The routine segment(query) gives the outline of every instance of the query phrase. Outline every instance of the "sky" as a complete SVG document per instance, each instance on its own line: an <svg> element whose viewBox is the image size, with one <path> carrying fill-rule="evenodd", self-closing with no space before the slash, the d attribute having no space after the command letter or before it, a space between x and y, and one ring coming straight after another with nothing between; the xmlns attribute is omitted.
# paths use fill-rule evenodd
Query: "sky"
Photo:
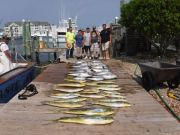
<svg viewBox="0 0 180 135"><path fill-rule="evenodd" d="M6 23L10 21L22 21L22 19L33 21L46 21L50 23L50 24L54 24L57 25L60 18L62 16L66 19L71 18L75 18L76 15L78 19L77 23L79 27L84 28L82 27L87 27L98 26L104 23L109 23L114 22L116 16L118 16L119 18L120 12L120 0L0 0L1 5L0 8L0 27L3 27L5 23Z"/></svg>

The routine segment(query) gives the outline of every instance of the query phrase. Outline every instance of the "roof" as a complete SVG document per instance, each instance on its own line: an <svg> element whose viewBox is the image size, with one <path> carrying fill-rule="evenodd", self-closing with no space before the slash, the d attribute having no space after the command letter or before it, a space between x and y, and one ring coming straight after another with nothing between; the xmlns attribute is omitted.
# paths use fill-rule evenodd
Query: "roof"
<svg viewBox="0 0 180 135"><path fill-rule="evenodd" d="M39 21L31 21L31 23L38 26L39 25L49 26L51 25L47 22ZM20 21L11 21L13 22L9 22L5 23L5 27L7 27L13 23L18 24L16 25L22 26L22 23L24 22Z"/></svg>

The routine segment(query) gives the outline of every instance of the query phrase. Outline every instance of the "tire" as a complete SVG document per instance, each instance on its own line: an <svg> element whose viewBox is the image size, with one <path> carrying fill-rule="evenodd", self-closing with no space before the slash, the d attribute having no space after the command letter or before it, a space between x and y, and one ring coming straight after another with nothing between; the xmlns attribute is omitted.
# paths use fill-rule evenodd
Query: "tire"
<svg viewBox="0 0 180 135"><path fill-rule="evenodd" d="M154 88L155 84L153 75L149 72L146 72L142 74L142 82L144 89L146 89L148 91L153 88Z"/></svg>

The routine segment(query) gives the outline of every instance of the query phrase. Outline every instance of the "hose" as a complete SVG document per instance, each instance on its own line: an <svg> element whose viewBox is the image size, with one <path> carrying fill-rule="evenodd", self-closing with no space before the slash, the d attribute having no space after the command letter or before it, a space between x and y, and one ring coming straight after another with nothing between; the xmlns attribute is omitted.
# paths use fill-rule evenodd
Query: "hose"
<svg viewBox="0 0 180 135"><path fill-rule="evenodd" d="M163 97L161 95L159 91L159 89L154 89L154 90L159 97L166 107L176 119L180 122L180 118L172 109L167 103Z"/></svg>

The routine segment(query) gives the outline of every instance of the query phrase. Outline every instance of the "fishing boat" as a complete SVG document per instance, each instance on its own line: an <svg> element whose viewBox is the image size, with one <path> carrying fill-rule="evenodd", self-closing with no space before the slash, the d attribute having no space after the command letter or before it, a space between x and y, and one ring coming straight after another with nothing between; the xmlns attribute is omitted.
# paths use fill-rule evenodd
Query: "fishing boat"
<svg viewBox="0 0 180 135"><path fill-rule="evenodd" d="M35 68L33 64L23 63L17 63L17 66L15 68L0 75L0 103L6 103L12 98L21 90L29 84L34 78Z"/></svg>
<svg viewBox="0 0 180 135"><path fill-rule="evenodd" d="M70 19L72 18L66 19L60 19L59 24L57 27L53 27L52 30L52 34L53 32L52 37L54 39L56 39L57 44L61 43L65 43L66 42L65 37L67 30L69 27L72 27L74 33L75 32L76 34L78 26L77 25L77 17L74 19Z"/></svg>

